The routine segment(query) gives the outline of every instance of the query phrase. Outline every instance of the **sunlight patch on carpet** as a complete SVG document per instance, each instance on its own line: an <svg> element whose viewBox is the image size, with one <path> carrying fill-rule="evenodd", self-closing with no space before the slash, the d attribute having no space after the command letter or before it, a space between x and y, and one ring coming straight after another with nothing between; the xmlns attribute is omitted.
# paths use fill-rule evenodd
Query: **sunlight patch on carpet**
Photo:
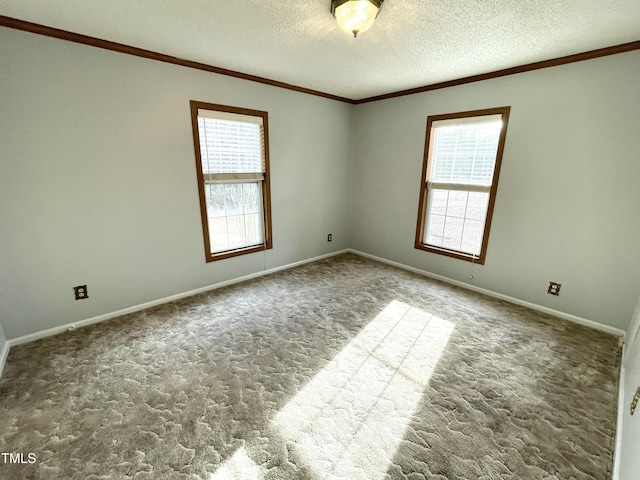
<svg viewBox="0 0 640 480"><path fill-rule="evenodd" d="M329 473L328 477L375 480L383 478L403 437L405 431L454 328L453 324L416 307L394 300L374 319L276 415L276 421L286 438L293 443L296 452L313 472Z"/></svg>
<svg viewBox="0 0 640 480"><path fill-rule="evenodd" d="M236 451L232 457L225 461L221 467L216 472L211 475L209 480L258 480L263 477L260 474L260 469L256 463L251 460L246 452L245 448L241 448Z"/></svg>

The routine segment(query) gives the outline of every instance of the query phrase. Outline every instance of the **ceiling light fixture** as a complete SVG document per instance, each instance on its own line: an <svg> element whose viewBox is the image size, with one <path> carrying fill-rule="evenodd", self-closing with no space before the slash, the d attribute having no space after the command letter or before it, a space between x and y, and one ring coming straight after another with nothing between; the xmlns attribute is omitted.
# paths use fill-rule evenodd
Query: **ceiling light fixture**
<svg viewBox="0 0 640 480"><path fill-rule="evenodd" d="M352 33L354 37L370 28L378 14L384 1L385 0L331 0L331 12L336 19L340 27L347 32Z"/></svg>

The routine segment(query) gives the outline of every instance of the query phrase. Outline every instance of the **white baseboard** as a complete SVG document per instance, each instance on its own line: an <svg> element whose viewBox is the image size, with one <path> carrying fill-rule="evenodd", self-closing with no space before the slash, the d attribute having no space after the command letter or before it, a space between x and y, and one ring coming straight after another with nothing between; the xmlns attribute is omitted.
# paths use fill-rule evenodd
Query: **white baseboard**
<svg viewBox="0 0 640 480"><path fill-rule="evenodd" d="M403 269L424 276L438 280L499 299L558 317L585 326L621 337L625 337L625 331L618 328L606 325L580 317L512 297L443 276L373 255L349 248L350 252L358 255Z"/></svg>
<svg viewBox="0 0 640 480"><path fill-rule="evenodd" d="M141 311L153 307L202 293L267 275L280 271L290 269L305 264L317 261L348 252L348 249L342 250L281 266L261 271L251 274L174 295L94 317L66 324L8 340L6 347L7 355L9 347L31 342L67 331L97 323L121 316Z"/></svg>
<svg viewBox="0 0 640 480"><path fill-rule="evenodd" d="M9 341L6 341L0 353L0 379L2 375L2 374L8 355L10 347Z"/></svg>

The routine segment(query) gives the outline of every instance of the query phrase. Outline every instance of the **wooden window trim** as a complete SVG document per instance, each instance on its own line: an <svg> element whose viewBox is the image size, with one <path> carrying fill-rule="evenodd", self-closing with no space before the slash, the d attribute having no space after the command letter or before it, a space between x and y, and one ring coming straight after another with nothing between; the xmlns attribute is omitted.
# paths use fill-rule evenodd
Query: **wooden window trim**
<svg viewBox="0 0 640 480"><path fill-rule="evenodd" d="M426 131L422 173L421 177L420 192L415 241L415 248L421 250L446 256L482 265L485 263L488 243L500 173L510 110L509 106L495 108L428 116ZM480 254L477 256L451 249L427 245L424 238L427 219L427 201L429 188L428 183L431 165L430 159L431 155L430 151L432 126L434 122L451 119L492 115L501 114L503 125L500 133L492 184L490 190L489 200Z"/></svg>
<svg viewBox="0 0 640 480"><path fill-rule="evenodd" d="M211 262L266 250L273 248L270 185L269 148L268 112L237 107L209 103L191 100L190 103L197 176L202 226L204 239L205 256L206 262ZM264 177L261 181L261 186L264 233L264 240L261 244L243 247L212 253L210 243L205 191L205 177L202 170L198 125L198 109L210 110L259 117L263 119L264 151L264 160L265 168Z"/></svg>

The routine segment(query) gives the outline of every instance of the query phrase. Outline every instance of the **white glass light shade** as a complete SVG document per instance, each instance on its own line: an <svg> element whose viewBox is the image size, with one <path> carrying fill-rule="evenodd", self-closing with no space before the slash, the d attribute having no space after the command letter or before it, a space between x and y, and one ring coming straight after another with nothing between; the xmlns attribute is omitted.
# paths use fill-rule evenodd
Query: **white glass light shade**
<svg viewBox="0 0 640 480"><path fill-rule="evenodd" d="M340 27L347 32L352 33L355 37L359 34L369 29L372 25L379 11L379 7L375 5L368 0L349 0L335 8L335 17Z"/></svg>

